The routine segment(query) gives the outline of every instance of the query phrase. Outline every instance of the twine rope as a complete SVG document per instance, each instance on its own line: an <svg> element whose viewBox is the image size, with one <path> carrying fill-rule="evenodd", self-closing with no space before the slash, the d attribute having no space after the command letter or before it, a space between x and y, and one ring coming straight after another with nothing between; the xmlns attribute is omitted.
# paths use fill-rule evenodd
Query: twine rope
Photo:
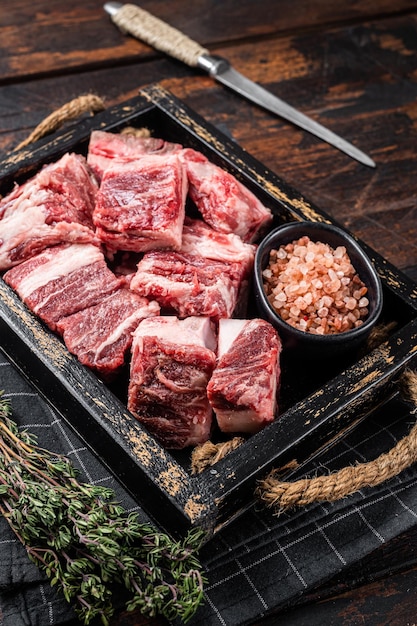
<svg viewBox="0 0 417 626"><path fill-rule="evenodd" d="M210 441L195 447L191 455L191 470L194 475L214 465L232 451L244 443L245 439L241 437L236 437L232 439L218 444L215 444Z"/></svg>
<svg viewBox="0 0 417 626"><path fill-rule="evenodd" d="M149 138L151 135L150 130L145 127L138 128L129 126L124 128L120 131L121 136L122 135L128 135L140 138Z"/></svg>
<svg viewBox="0 0 417 626"><path fill-rule="evenodd" d="M49 134L54 132L63 125L66 121L78 118L85 113L92 113L100 111L105 108L103 101L100 97L92 94L86 94L78 97L70 101L54 111L36 126L29 136L18 145L14 150L19 150Z"/></svg>
<svg viewBox="0 0 417 626"><path fill-rule="evenodd" d="M256 494L261 501L269 507L274 508L277 513L289 508L297 506L303 506L317 502L332 502L348 496L365 487L375 487L394 477L417 461L417 423L415 423L408 434L401 439L393 448L371 461L346 467L329 475L310 478L305 478L292 482L280 481L274 469L264 480L259 483ZM400 392L405 400L412 403L414 414L417 410L417 373L406 369L403 374L400 383Z"/></svg>

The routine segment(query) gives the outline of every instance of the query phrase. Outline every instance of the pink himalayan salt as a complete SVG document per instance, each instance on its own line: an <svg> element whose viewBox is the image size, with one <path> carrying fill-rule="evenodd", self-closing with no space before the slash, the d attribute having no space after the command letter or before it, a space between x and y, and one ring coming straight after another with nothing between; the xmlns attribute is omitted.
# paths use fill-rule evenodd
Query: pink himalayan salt
<svg viewBox="0 0 417 626"><path fill-rule="evenodd" d="M263 272L264 287L269 301L274 309L286 322L302 331L318 334L333 334L343 332L361 325L368 314L367 288L358 275L352 264L344 246L339 246L334 249L327 244L311 241L308 235L271 251L268 267Z"/></svg>

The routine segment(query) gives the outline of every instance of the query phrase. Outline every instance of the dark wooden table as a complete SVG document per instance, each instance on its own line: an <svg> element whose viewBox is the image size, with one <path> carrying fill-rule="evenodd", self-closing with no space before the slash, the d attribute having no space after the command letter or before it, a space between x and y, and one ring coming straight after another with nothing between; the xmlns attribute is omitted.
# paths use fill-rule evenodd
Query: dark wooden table
<svg viewBox="0 0 417 626"><path fill-rule="evenodd" d="M75 97L87 93L98 94L109 106L135 95L140 87L158 81L215 125L233 136L244 148L401 269L417 280L417 178L416 174L417 132L417 1L407 0L353 0L338 3L327 0L233 0L192 2L188 0L143 0L141 6L176 26L216 53L227 56L237 69L367 152L378 163L375 170L359 164L325 143L236 96L205 75L157 53L145 45L120 33L110 22L99 0L45 1L3 0L0 7L0 156L5 156L49 113ZM387 544L325 586L303 597L298 608L263 620L262 624L308 625L329 624L355 624L404 626L416 622L417 590L417 528ZM114 620L114 626L164 623L148 621L137 615L123 615Z"/></svg>

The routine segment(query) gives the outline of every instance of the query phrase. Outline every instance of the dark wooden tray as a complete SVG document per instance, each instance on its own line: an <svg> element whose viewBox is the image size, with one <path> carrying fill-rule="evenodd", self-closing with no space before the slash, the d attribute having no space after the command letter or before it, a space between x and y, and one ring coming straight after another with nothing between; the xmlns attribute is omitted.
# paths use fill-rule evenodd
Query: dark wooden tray
<svg viewBox="0 0 417 626"><path fill-rule="evenodd" d="M69 354L61 340L50 332L21 302L14 292L0 279L0 347L37 389L59 411L93 451L162 527L175 534L181 534L191 527L203 527L209 537L253 503L256 484L272 467L279 468L294 459L301 463L337 438L389 398L403 369L413 363L417 348L417 285L362 242L359 242L370 256L383 282L384 304L381 323L395 325L387 339L375 348L368 348L346 359L293 363L290 356L282 354L281 416L272 424L248 440L214 467L198 475L190 474L190 451L166 452L126 409L122 391L107 386ZM9 191L14 181L22 181L46 163L56 160L67 151L86 152L90 133L93 129L118 130L127 125L149 128L153 135L200 150L211 160L234 174L256 194L274 213L274 225L293 220L307 220L337 223L177 99L158 85L151 85L130 101L77 123L70 129L38 142L32 147L12 154L0 164L0 194Z"/></svg>

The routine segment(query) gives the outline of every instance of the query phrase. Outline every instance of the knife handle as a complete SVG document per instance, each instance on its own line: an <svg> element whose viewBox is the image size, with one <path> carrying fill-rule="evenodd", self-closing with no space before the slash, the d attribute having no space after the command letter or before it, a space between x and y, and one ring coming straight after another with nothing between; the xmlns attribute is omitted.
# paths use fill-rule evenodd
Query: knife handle
<svg viewBox="0 0 417 626"><path fill-rule="evenodd" d="M154 48L171 56L183 62L192 67L197 67L199 57L204 54L208 54L208 50L182 33L138 6L131 4L124 4L115 12L111 14L112 21L118 26L121 31L132 35L148 44Z"/></svg>

